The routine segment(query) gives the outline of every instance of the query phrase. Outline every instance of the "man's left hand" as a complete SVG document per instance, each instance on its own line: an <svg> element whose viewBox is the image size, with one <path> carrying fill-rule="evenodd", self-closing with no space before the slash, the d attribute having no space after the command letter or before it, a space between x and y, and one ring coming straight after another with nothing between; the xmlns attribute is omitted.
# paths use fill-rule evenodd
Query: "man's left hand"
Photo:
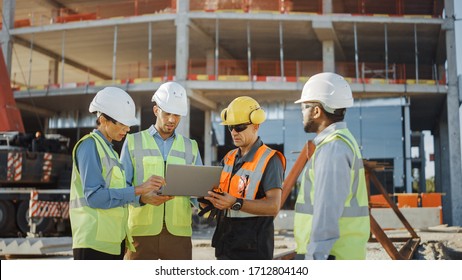
<svg viewBox="0 0 462 280"><path fill-rule="evenodd" d="M210 195L203 198L211 202L214 206L216 208L220 210L223 210L231 208L231 206L235 203L236 199L235 197L225 192L219 193L218 193L210 191L207 193Z"/></svg>

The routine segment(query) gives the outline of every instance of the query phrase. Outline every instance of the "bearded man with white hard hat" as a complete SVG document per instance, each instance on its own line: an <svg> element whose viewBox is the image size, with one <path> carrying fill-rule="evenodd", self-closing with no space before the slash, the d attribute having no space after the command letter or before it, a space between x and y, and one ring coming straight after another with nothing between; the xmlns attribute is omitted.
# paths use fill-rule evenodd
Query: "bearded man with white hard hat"
<svg viewBox="0 0 462 280"><path fill-rule="evenodd" d="M187 116L188 108L186 90L179 84L175 82L168 82L161 85L152 97L153 107L153 112L156 117L156 123L144 131L128 135L122 149L121 160L125 170L128 183L136 184L152 174L165 178L166 164L203 165L200 155L197 142L175 132L182 116ZM172 197L158 195L154 191L147 195L141 196L141 205L129 206L129 220L128 224L129 230L134 239L135 252L128 251L124 259L164 259L169 260L192 259L192 213L189 197L183 196Z"/></svg>
<svg viewBox="0 0 462 280"><path fill-rule="evenodd" d="M370 233L370 227L367 190L362 156L356 140L348 129L344 119L346 108L353 107L353 98L351 88L342 76L334 73L321 73L311 77L304 85L300 99L295 102L301 104L304 128L305 132L318 134L313 141L317 147L307 164L295 206L294 234L297 245L297 259L325 260L330 259L366 259L366 246Z"/></svg>

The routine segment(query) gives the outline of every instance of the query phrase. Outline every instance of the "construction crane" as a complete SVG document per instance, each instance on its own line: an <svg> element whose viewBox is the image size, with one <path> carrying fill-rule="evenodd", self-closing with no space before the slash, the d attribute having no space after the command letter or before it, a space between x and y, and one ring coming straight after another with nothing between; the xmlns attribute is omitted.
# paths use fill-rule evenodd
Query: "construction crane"
<svg viewBox="0 0 462 280"><path fill-rule="evenodd" d="M16 106L11 86L9 77L4 59L2 50L0 48L0 88L1 92L0 101L0 131L8 131L12 132L14 131L24 133L25 131L22 119L20 112Z"/></svg>
<svg viewBox="0 0 462 280"><path fill-rule="evenodd" d="M32 232L41 235L54 235L65 232L68 227L68 196L70 183L72 163L70 155L63 153L65 149L59 139L44 139L43 151L31 151L32 137L26 137L24 126L21 114L16 105L2 50L0 49L0 173L0 237L17 236L26 236L30 231L33 224Z"/></svg>

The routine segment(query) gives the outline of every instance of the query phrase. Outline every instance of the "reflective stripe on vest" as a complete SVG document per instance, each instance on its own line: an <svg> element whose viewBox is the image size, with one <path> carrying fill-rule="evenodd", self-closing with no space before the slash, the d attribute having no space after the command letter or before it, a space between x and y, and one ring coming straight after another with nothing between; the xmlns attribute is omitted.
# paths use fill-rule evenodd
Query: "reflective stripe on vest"
<svg viewBox="0 0 462 280"><path fill-rule="evenodd" d="M114 255L120 255L121 243L127 237L126 244L130 250L135 250L131 243L133 240L128 232L128 227L127 223L128 215L128 209L122 206L106 209L93 208L88 205L84 195L84 188L76 162L76 151L79 145L82 141L91 137L94 139L98 155L101 161L102 172L101 174L105 182L105 188L111 189L122 188L126 188L126 181L124 172L117 156L97 133L91 133L85 136L75 145L73 152L73 169L71 183L70 215L73 240L73 248L90 248L102 252Z"/></svg>
<svg viewBox="0 0 462 280"><path fill-rule="evenodd" d="M279 152L271 149L265 145L262 145L257 151L252 162L245 162L239 170L231 177L234 164L238 149L230 151L225 157L224 166L220 182L220 186L223 191L227 191L232 195L236 197L242 197L248 200L254 200L256 196L263 174L270 159L274 154ZM227 216L233 218L242 218L259 216L252 214L242 211L236 211L231 209L227 211ZM283 166L285 166L285 161L283 161ZM242 189L240 193L238 189ZM229 191L227 189L229 185Z"/></svg>
<svg viewBox="0 0 462 280"><path fill-rule="evenodd" d="M367 190L364 173L364 169L360 151L353 137L348 129L340 129L335 131L329 135L318 145L305 170L301 188L298 196L295 208L294 225L294 236L297 244L296 251L299 254L305 254L311 237L313 214L313 202L310 197L313 197L316 186L313 187L315 163L316 156L322 146L335 140L343 141L349 146L353 153L353 160L350 172L351 176L350 181L350 188L349 199L344 202L344 210L338 221L340 235L331 249L330 254L334 255L337 259L365 259L366 253L366 246L370 229Z"/></svg>
<svg viewBox="0 0 462 280"><path fill-rule="evenodd" d="M134 147L135 147L132 151L133 156L136 167L133 168L136 170L136 184L140 184L143 183L144 179L143 157L148 156L158 157L162 157L160 150L157 147L153 148L145 148L143 145L143 135L140 133L133 134ZM182 137L184 141L184 147L185 151L174 150L172 145L172 150L170 151L169 156L177 157L185 160L185 164L189 165L193 164L195 157L193 153L192 143L190 139L178 135L175 137Z"/></svg>
<svg viewBox="0 0 462 280"><path fill-rule="evenodd" d="M186 164L190 165L194 164L199 152L196 142L181 135L177 134L172 145L165 163L160 150L154 138L149 132L149 129L138 133L127 135L129 153L133 164L133 185L138 185L144 182L150 175L165 176L165 164ZM130 232L135 236L145 236L156 235L160 233L165 222L167 229L172 235L181 236L192 236L192 213L189 200L189 197L179 196L175 196L174 198L158 206L147 204L140 207L129 206L129 223Z"/></svg>
<svg viewBox="0 0 462 280"><path fill-rule="evenodd" d="M364 168L362 158L358 156L354 145L349 138L345 135L341 133L337 133L328 137L323 141L322 145L334 140L335 136L339 136L343 140L345 141L352 150L354 154L354 161L352 167L353 172L354 170L354 180L351 187L352 198L349 202L349 205L346 204L341 217L354 217L369 216L369 210L368 206L359 206L358 202L357 193L359 185L359 170ZM312 181L308 178L309 175L307 171L304 183L304 204L300 203L296 203L295 208L295 212L300 213L309 214L313 215L313 204L311 200L312 185ZM314 159L314 154L312 158L308 164L307 170L313 169Z"/></svg>
<svg viewBox="0 0 462 280"><path fill-rule="evenodd" d="M92 132L88 136L93 138L97 147L97 150L99 153L104 152L104 156L101 157L102 169L105 174L102 174L105 181L105 186L111 186L111 172L116 165L120 170L124 170L120 162L115 158L111 157L107 150L103 147L105 147L104 140L100 138L98 134ZM89 206L85 198L86 197L81 197L70 200L70 206L69 204L70 209L75 208L83 207L85 206ZM80 142L88 137L84 137Z"/></svg>

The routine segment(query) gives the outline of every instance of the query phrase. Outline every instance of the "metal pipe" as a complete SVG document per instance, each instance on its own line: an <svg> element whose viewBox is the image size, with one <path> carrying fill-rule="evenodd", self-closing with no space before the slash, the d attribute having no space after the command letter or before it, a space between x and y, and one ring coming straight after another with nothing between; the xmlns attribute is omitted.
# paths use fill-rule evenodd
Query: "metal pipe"
<svg viewBox="0 0 462 280"><path fill-rule="evenodd" d="M281 78L283 78L285 77L284 66L284 59L283 42L283 24L280 20L279 25L279 34L280 52L280 64Z"/></svg>
<svg viewBox="0 0 462 280"><path fill-rule="evenodd" d="M355 55L355 61L356 77L357 81L359 78L359 67L358 63L359 59L358 50L357 33L357 26L355 21L354 26L354 37Z"/></svg>
<svg viewBox="0 0 462 280"><path fill-rule="evenodd" d="M385 70L386 80L388 84L388 78L389 80L388 73L388 54L388 38L387 25L385 22L384 26L385 48Z"/></svg>
<svg viewBox="0 0 462 280"><path fill-rule="evenodd" d="M419 77L418 70L419 65L418 60L418 56L417 33L417 28L415 23L414 25L414 34L415 52L415 74L416 84L418 84Z"/></svg>
<svg viewBox="0 0 462 280"><path fill-rule="evenodd" d="M216 18L215 25L215 65L214 70L215 80L218 80L219 70L218 68L219 66L218 62L219 58L219 20L220 19Z"/></svg>
<svg viewBox="0 0 462 280"><path fill-rule="evenodd" d="M113 57L112 74L112 81L114 82L116 78L116 69L117 51L117 38L118 32L118 28L117 24L114 28L114 35L113 52Z"/></svg>
<svg viewBox="0 0 462 280"><path fill-rule="evenodd" d="M252 75L251 70L251 45L250 28L250 23L251 22L247 21L247 48L248 66L248 73L249 81L253 80L251 79Z"/></svg>
<svg viewBox="0 0 462 280"><path fill-rule="evenodd" d="M61 66L61 88L65 87L64 86L64 75L65 57L65 30L63 30L62 37L62 49Z"/></svg>
<svg viewBox="0 0 462 280"><path fill-rule="evenodd" d="M148 64L149 62L148 69L148 77L151 81L153 75L152 70L152 49L152 22L149 22L148 25Z"/></svg>

